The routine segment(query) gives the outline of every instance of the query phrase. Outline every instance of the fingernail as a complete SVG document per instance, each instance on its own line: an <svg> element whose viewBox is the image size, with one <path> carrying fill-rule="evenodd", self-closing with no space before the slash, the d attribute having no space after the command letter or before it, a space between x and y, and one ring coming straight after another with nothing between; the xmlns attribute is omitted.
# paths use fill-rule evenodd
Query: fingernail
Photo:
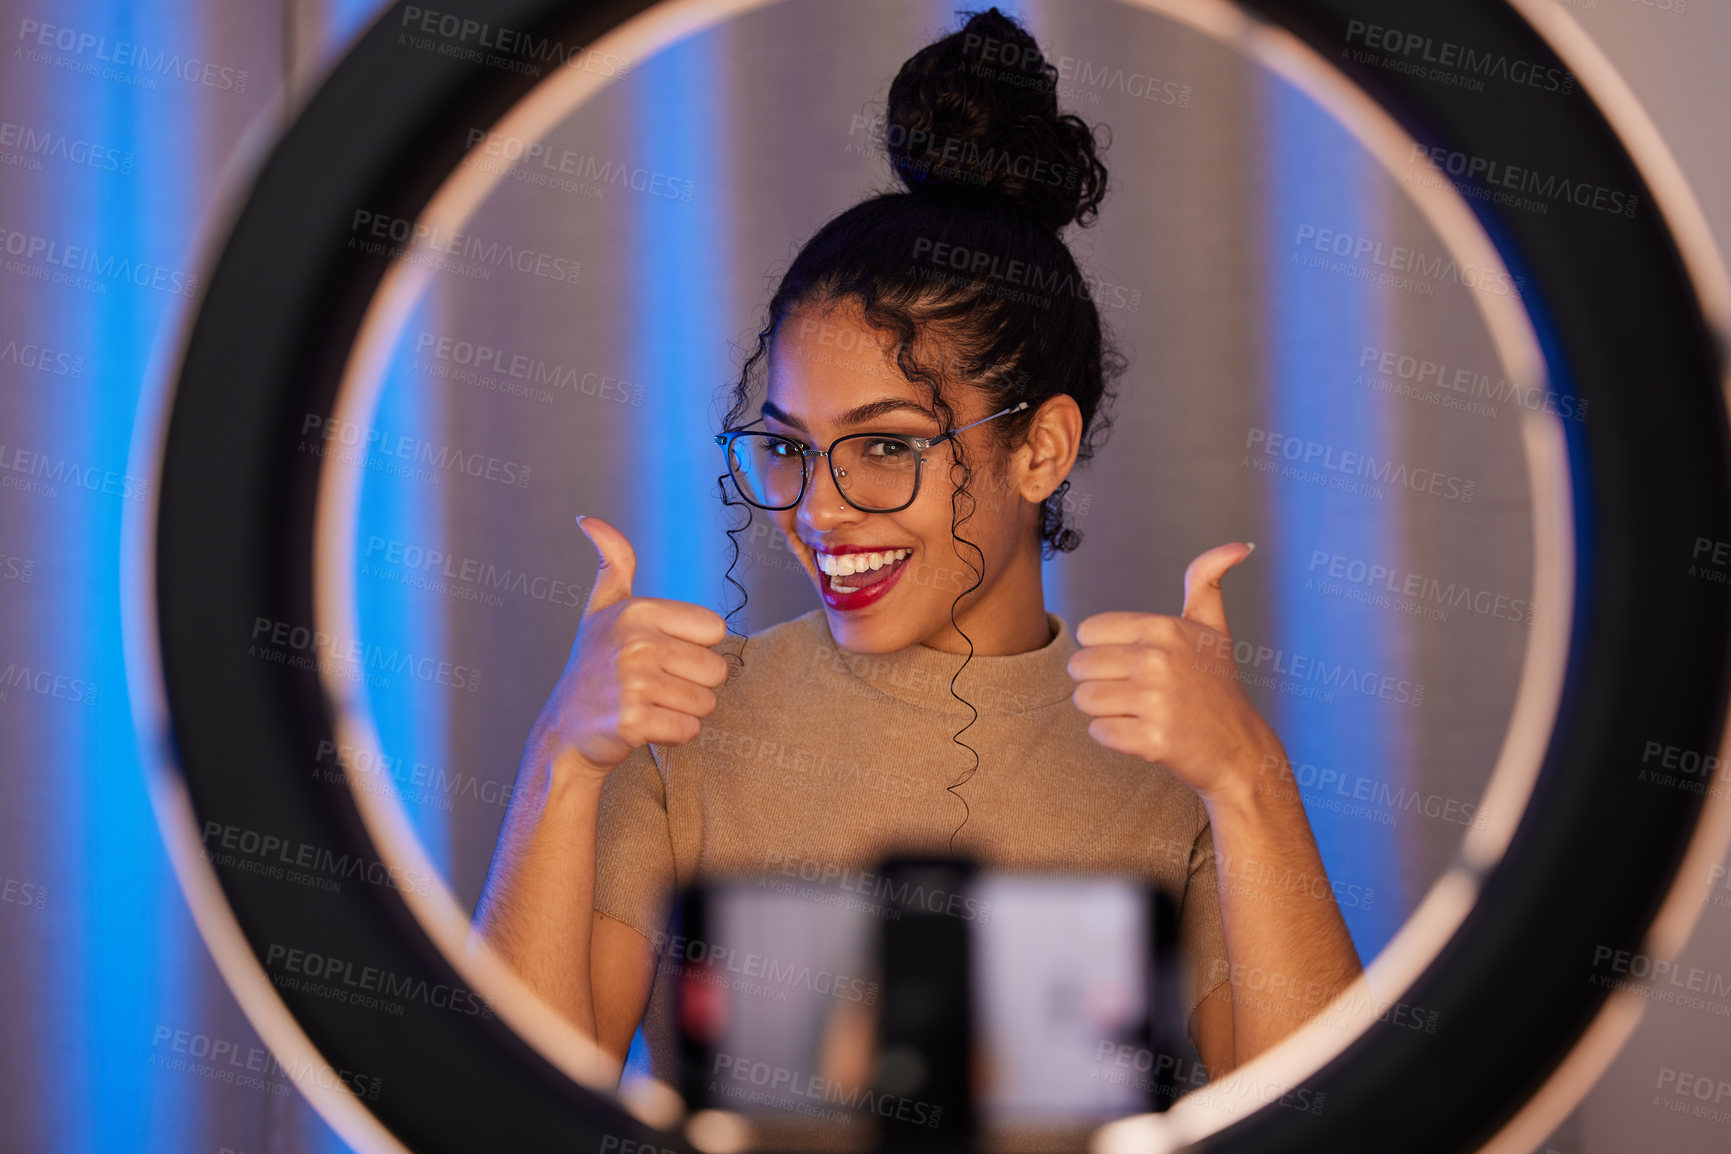
<svg viewBox="0 0 1731 1154"><path fill-rule="evenodd" d="M580 514L575 517L576 522L580 527L586 515Z"/></svg>
<svg viewBox="0 0 1731 1154"><path fill-rule="evenodd" d="M1249 552L1245 555L1248 556L1250 552L1253 552L1255 548L1255 544L1252 542L1246 542Z"/></svg>

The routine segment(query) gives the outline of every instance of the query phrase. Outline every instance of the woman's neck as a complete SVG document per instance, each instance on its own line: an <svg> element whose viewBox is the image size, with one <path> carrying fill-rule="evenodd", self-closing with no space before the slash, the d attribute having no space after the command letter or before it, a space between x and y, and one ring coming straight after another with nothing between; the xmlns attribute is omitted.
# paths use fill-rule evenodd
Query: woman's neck
<svg viewBox="0 0 1731 1154"><path fill-rule="evenodd" d="M941 651L966 655L972 640L973 654L981 656L1018 654L1044 648L1054 637L1045 606L1041 568L1036 550L1030 563L1025 554L992 588L987 598L963 604L955 615L960 632L946 620L940 629L919 643Z"/></svg>

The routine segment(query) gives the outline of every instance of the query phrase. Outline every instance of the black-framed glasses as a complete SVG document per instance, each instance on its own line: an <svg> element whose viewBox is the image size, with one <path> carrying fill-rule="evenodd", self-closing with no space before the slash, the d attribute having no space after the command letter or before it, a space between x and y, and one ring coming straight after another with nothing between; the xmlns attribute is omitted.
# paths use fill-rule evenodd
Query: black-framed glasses
<svg viewBox="0 0 1731 1154"><path fill-rule="evenodd" d="M925 452L970 428L1029 407L1025 401L933 438L884 433L854 433L838 438L826 449L813 449L785 436L742 428L715 434L715 442L724 449L730 475L742 496L756 507L776 511L794 508L803 497L810 478L809 457L826 456L834 483L845 500L861 512L888 513L908 508L917 496Z"/></svg>

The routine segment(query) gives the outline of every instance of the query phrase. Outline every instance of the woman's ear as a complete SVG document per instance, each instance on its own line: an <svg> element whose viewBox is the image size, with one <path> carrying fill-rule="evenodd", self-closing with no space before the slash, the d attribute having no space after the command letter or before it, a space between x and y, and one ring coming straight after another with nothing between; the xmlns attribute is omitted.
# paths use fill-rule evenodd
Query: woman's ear
<svg viewBox="0 0 1731 1154"><path fill-rule="evenodd" d="M1068 476L1078 456L1083 419L1075 399L1067 394L1060 394L1049 398L1040 405L1031 421L1023 450L1026 454L1022 490L1024 498L1036 504L1049 497Z"/></svg>

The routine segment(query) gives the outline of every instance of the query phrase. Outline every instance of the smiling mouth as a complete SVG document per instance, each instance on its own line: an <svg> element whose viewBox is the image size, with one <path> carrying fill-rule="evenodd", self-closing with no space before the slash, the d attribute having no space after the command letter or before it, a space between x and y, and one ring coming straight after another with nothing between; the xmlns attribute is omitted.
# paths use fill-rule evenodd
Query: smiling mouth
<svg viewBox="0 0 1731 1154"><path fill-rule="evenodd" d="M814 551L813 559L829 587L838 592L848 592L864 588L887 579L912 553L913 549L901 548L864 553L832 554Z"/></svg>

